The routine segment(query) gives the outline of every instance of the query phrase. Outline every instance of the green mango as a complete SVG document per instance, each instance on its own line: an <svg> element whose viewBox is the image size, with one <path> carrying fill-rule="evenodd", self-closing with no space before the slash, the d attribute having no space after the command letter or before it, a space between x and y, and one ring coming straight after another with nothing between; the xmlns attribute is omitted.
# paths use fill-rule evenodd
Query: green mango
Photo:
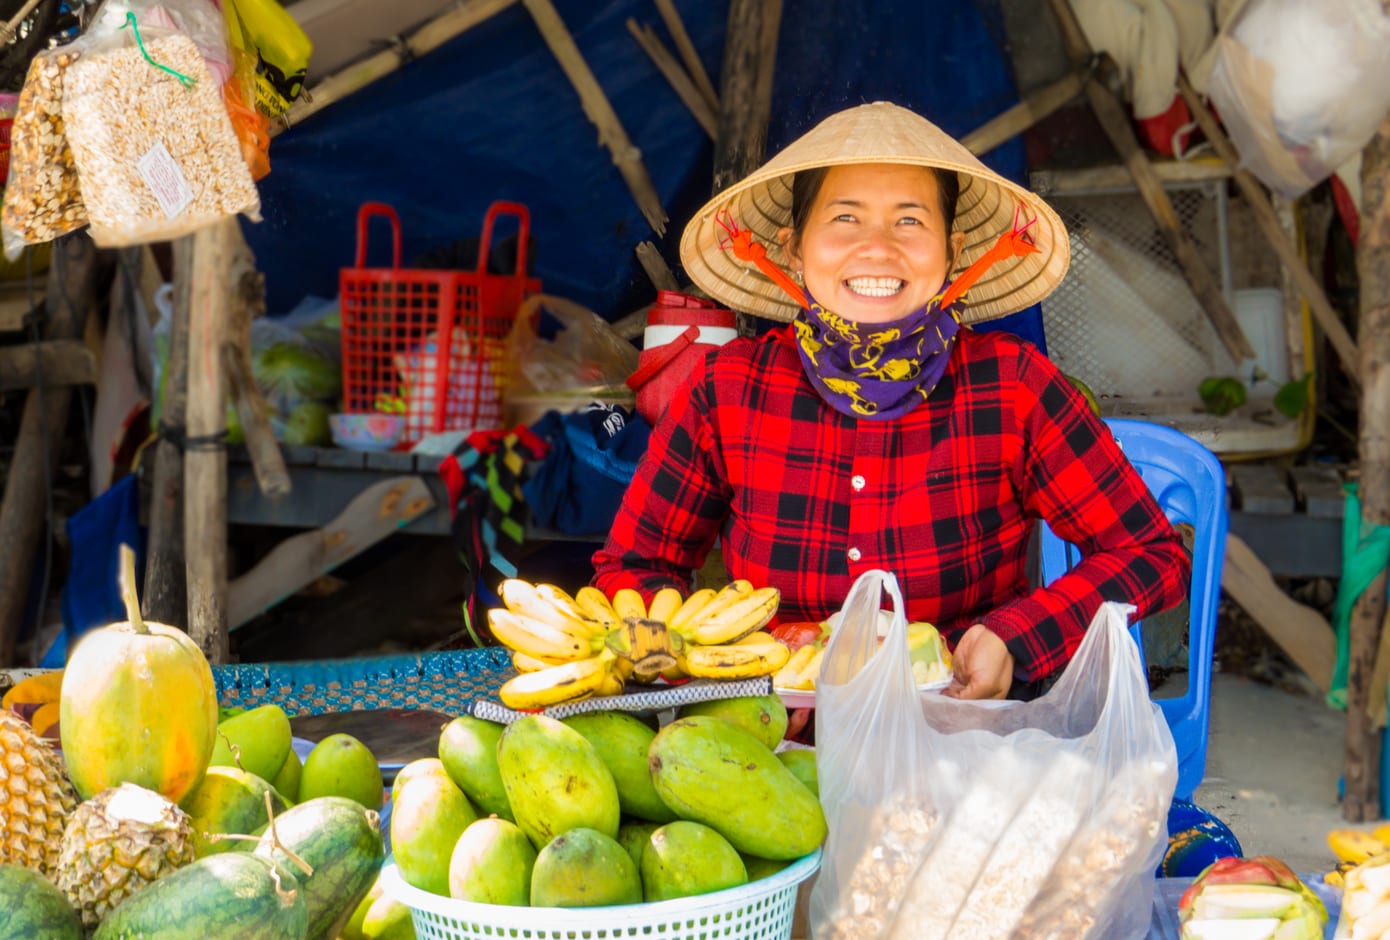
<svg viewBox="0 0 1390 940"><path fill-rule="evenodd" d="M292 733L288 715L279 705L267 704L229 717L220 722L210 765L238 767L267 781L273 780L278 774L292 748Z"/></svg>
<svg viewBox="0 0 1390 940"><path fill-rule="evenodd" d="M521 829L515 823L493 816L472 822L459 838L452 853L449 872L450 897L474 902L518 906L529 906L532 874L538 853Z"/></svg>
<svg viewBox="0 0 1390 940"><path fill-rule="evenodd" d="M298 796L303 766L302 761L292 747L283 765L271 783L284 799L292 805L300 801Z"/></svg>
<svg viewBox="0 0 1390 940"><path fill-rule="evenodd" d="M538 854L533 870L530 896L532 907L600 907L616 905L640 904L643 899L643 888L639 871L626 850L611 837L596 830L581 827L569 830L550 841Z"/></svg>
<svg viewBox="0 0 1390 940"><path fill-rule="evenodd" d="M450 776L482 813L498 816L511 821L515 820L498 767L498 745L505 725L465 715L455 719L445 726L441 733L438 750L439 757Z"/></svg>
<svg viewBox="0 0 1390 940"><path fill-rule="evenodd" d="M641 873L646 901L659 901L710 893L742 885L748 883L748 874L741 856L724 837L708 826L684 820L679 820L663 826L652 834L642 854Z"/></svg>
<svg viewBox="0 0 1390 940"><path fill-rule="evenodd" d="M445 897L449 896L449 876L452 853L460 836L478 817L476 811L465 795L445 774L425 773L412 777L400 789L390 817L390 841L393 854L402 878L413 886Z"/></svg>
<svg viewBox="0 0 1390 940"><path fill-rule="evenodd" d="M563 723L577 731L594 746L603 762L612 774L617 788L621 812L625 815L659 823L674 821L678 817L660 798L652 784L647 752L657 733L639 719L627 713L612 711L579 714L563 719Z"/></svg>
<svg viewBox="0 0 1390 940"><path fill-rule="evenodd" d="M815 750L801 748L777 752L778 759L814 794L819 797L818 775Z"/></svg>
<svg viewBox="0 0 1390 940"><path fill-rule="evenodd" d="M515 820L537 848L544 847L555 837L575 828L593 828L611 839L616 837L620 821L620 802L614 778L595 747L578 732L559 721L544 715L527 715L508 725L498 743L498 766Z"/></svg>
<svg viewBox="0 0 1390 940"><path fill-rule="evenodd" d="M677 718L704 715L717 717L730 722L751 734L770 749L775 749L785 736L789 721L788 711L779 696L772 694L759 696L744 696L691 703L679 709Z"/></svg>

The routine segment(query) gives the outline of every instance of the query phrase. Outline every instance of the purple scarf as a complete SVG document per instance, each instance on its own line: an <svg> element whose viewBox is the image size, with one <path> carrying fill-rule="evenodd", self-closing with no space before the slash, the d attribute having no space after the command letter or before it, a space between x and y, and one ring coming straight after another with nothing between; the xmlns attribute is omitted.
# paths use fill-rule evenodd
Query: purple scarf
<svg viewBox="0 0 1390 940"><path fill-rule="evenodd" d="M839 412L858 419L889 420L901 416L927 398L944 374L959 327L957 304L942 309L940 302L948 283L924 307L894 322L860 324L843 318L819 305L807 291L808 306L793 323L804 372L823 399Z"/></svg>

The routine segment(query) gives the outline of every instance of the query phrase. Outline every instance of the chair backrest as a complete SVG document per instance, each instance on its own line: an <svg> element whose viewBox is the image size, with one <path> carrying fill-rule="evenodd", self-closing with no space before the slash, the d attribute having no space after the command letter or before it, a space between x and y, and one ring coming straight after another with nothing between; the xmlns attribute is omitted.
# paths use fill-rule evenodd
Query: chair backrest
<svg viewBox="0 0 1390 940"><path fill-rule="evenodd" d="M1109 419L1105 422L1171 522L1192 525L1194 535L1188 633L1188 686L1183 696L1156 699L1175 738L1179 762L1179 776L1175 796L1188 800L1204 777L1208 735L1208 718L1214 643L1228 520L1224 471L1216 456L1190 436L1159 424L1129 419ZM1043 524L1041 535L1041 573L1043 583L1049 583L1075 565L1080 556L1076 546L1064 542ZM1141 624L1136 623L1132 629L1142 655Z"/></svg>

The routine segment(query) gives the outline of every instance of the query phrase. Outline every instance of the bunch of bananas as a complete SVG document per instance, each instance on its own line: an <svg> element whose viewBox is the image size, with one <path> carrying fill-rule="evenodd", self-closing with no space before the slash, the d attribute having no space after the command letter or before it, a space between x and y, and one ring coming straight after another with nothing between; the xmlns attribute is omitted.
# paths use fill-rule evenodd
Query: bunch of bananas
<svg viewBox="0 0 1390 940"><path fill-rule="evenodd" d="M674 587L656 593L649 608L635 590L621 588L611 600L596 588L582 587L573 597L556 586L509 578L498 590L504 606L487 612L493 637L513 651L513 663L520 674L500 687L501 701L514 709L537 709L598 695L620 694L629 678L643 683L684 678L740 679L772 674L785 664L790 654L786 646L760 629L776 614L780 596L775 588L756 589L746 580L736 580L719 590L701 589L684 598Z"/></svg>
<svg viewBox="0 0 1390 940"><path fill-rule="evenodd" d="M1346 828L1330 830L1327 837L1329 847L1338 860L1338 866L1324 876L1324 882L1342 887L1346 875L1349 871L1369 859L1390 853L1390 824L1383 824L1370 831Z"/></svg>

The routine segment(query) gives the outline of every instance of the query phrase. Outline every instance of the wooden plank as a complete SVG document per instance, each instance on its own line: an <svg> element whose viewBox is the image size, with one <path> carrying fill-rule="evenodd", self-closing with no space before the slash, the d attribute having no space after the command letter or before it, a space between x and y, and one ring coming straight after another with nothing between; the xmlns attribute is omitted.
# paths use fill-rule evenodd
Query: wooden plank
<svg viewBox="0 0 1390 940"><path fill-rule="evenodd" d="M1331 467L1315 465L1304 465L1291 468L1290 474L1297 499L1306 514L1313 517L1341 519L1344 515L1346 495L1341 475Z"/></svg>
<svg viewBox="0 0 1390 940"><path fill-rule="evenodd" d="M0 348L0 391L33 388L41 383L46 388L50 387L92 384L95 380L95 360L90 350L83 342L76 340L48 340L37 344L26 343Z"/></svg>
<svg viewBox="0 0 1390 940"><path fill-rule="evenodd" d="M1233 489L1237 496L1238 508L1247 513L1288 514L1295 512L1294 495L1282 470L1267 464L1235 464L1229 470Z"/></svg>
<svg viewBox="0 0 1390 940"><path fill-rule="evenodd" d="M556 59L579 96L584 113L599 130L599 142L609 150L636 203L653 230L664 236L668 219L655 187L642 161L640 150L632 143L601 86L589 67L568 29L550 0L522 0Z"/></svg>
<svg viewBox="0 0 1390 940"><path fill-rule="evenodd" d="M1125 165L1107 165L1097 167L1067 170L1036 170L1029 174L1030 185L1040 194L1046 196L1090 195L1101 193L1135 192L1134 180ZM1155 160L1150 164L1156 176L1166 186L1199 184L1231 177L1231 168L1218 162Z"/></svg>
<svg viewBox="0 0 1390 940"><path fill-rule="evenodd" d="M345 469L358 469L365 468L367 455L363 452L350 450L345 448L326 447L317 449L316 465L324 468Z"/></svg>
<svg viewBox="0 0 1390 940"><path fill-rule="evenodd" d="M962 144L977 156L987 153L1040 122L1078 96L1089 77L1089 70L1077 70L1050 84L1030 92L1023 100L960 139Z"/></svg>
<svg viewBox="0 0 1390 940"><path fill-rule="evenodd" d="M229 466L228 519L231 524L304 529L320 528L340 514L360 493L381 481L404 474L364 469L332 469L292 464L288 469L293 489L292 495L275 499L267 498L260 492L249 464L242 463ZM412 521L405 532L423 535L449 535L450 520L447 508L448 494L442 478L431 469L419 474L435 500L438 509Z"/></svg>
<svg viewBox="0 0 1390 940"><path fill-rule="evenodd" d="M1222 128L1185 76L1179 75L1179 90L1207 140L1226 164L1233 168L1234 179L1251 210L1259 230L1293 279L1317 321L1335 350L1345 371L1358 383L1360 369L1355 342L1302 257L1297 246L1284 230L1266 191L1250 172L1241 168L1239 155Z"/></svg>
<svg viewBox="0 0 1390 940"><path fill-rule="evenodd" d="M362 491L340 515L322 528L291 537L278 545L250 571L231 583L228 594L228 624L233 630L362 551L401 529L435 507L435 501L424 481L414 475L386 479Z"/></svg>
<svg viewBox="0 0 1390 940"><path fill-rule="evenodd" d="M33 302L30 301L28 284L7 284L0 289L0 332L13 332L25 330L25 318L32 309L43 303L45 292L42 283L35 284L33 291Z"/></svg>
<svg viewBox="0 0 1390 940"><path fill-rule="evenodd" d="M675 291L680 289L675 276L655 245L649 241L642 241L635 247L635 252L640 263L652 284L658 291L663 290Z"/></svg>
<svg viewBox="0 0 1390 940"><path fill-rule="evenodd" d="M1246 543L1237 536L1228 534L1221 586L1261 627L1290 658L1324 693L1330 689L1336 657L1336 639L1330 624L1315 610L1293 600L1276 583L1269 571Z"/></svg>
<svg viewBox="0 0 1390 940"><path fill-rule="evenodd" d="M687 70L701 94L716 114L720 109L718 95L679 14L675 8L672 0L655 0L656 5Z"/></svg>
<svg viewBox="0 0 1390 940"><path fill-rule="evenodd" d="M761 165L766 155L767 127L770 115L772 81L783 0L732 0L729 5L721 79L719 125L715 148L713 192L718 193L747 175Z"/></svg>

